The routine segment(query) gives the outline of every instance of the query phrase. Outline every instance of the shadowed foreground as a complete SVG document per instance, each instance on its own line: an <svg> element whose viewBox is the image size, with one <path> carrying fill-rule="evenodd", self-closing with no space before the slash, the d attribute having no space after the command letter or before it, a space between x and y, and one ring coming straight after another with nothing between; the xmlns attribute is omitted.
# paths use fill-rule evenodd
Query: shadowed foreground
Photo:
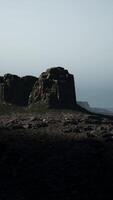
<svg viewBox="0 0 113 200"><path fill-rule="evenodd" d="M94 139L76 139L73 137L69 137L69 134L51 134L44 132L39 132L36 130L14 130L10 131L6 130L1 130L0 137L0 200L20 200L27 199L25 200L34 199L69 199L113 199L113 145L112 141L105 141L102 139L98 140Z"/></svg>

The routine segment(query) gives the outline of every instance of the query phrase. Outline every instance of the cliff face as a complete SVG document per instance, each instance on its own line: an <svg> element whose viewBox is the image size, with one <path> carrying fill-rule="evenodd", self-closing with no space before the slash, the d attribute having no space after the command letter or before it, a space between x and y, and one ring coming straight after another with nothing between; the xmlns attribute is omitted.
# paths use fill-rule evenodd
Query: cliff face
<svg viewBox="0 0 113 200"><path fill-rule="evenodd" d="M31 76L26 76L21 78L15 75L10 74L6 74L2 77L0 77L0 102L4 102L21 106L26 106L31 104L38 103L46 104L48 107L53 108L75 108L76 104L76 97L75 90L74 79L73 75L68 72L68 71L61 67L55 67L57 68L53 68L47 69L47 71L42 73L39 78L38 78Z"/></svg>
<svg viewBox="0 0 113 200"><path fill-rule="evenodd" d="M21 106L26 106L28 103L29 95L32 89L35 82L36 82L37 78L30 76L26 76L21 78L15 75L9 74L5 74L4 77L0 77L0 102L4 102L13 104Z"/></svg>
<svg viewBox="0 0 113 200"><path fill-rule="evenodd" d="M69 74L69 72L63 68L61 67L55 67L57 68L53 68L47 69L47 71L42 73L39 78L34 87L30 95L29 102L29 104L34 103L43 103L47 104L50 108L74 108L76 105L76 99L74 82L74 78L72 74Z"/></svg>

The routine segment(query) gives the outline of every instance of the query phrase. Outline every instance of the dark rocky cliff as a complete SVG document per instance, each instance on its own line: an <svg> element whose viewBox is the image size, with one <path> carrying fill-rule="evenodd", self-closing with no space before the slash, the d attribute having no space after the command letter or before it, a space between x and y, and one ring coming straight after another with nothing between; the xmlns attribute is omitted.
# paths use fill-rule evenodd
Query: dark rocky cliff
<svg viewBox="0 0 113 200"><path fill-rule="evenodd" d="M29 104L28 103L29 95L32 89L35 82L36 82L37 78L32 76L26 76L21 78L15 75L9 74L5 74L4 77L0 77L0 102L4 103L3 102L17 105L21 106L25 106Z"/></svg>
<svg viewBox="0 0 113 200"><path fill-rule="evenodd" d="M39 78L34 87L30 95L29 102L29 104L34 103L43 103L48 105L49 107L54 108L75 108L76 104L76 96L75 91L74 78L72 74L69 74L69 72L63 68L61 67L57 67L53 68L47 69L47 71L42 73Z"/></svg>
<svg viewBox="0 0 113 200"><path fill-rule="evenodd" d="M74 80L74 76L68 72L68 71L61 67L57 67L53 68L47 69L47 71L42 73L39 78L38 78L31 76L20 77L16 75L8 74L6 74L2 77L0 77L0 102L5 103L3 102L21 106L27 106L31 104L45 104L50 108L68 108L72 109L76 107L76 98Z"/></svg>

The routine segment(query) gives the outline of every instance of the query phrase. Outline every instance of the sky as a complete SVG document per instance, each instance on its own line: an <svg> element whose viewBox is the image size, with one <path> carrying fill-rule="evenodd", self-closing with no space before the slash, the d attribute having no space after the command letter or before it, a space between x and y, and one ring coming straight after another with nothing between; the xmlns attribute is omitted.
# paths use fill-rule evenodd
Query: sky
<svg viewBox="0 0 113 200"><path fill-rule="evenodd" d="M0 0L0 75L7 73L13 73L22 76L28 74L38 76L49 67L62 66L69 70L70 73L74 74L76 87L77 98L78 100L89 101L91 106L108 107L113 107L113 0L21 0L17 1L13 0Z"/></svg>

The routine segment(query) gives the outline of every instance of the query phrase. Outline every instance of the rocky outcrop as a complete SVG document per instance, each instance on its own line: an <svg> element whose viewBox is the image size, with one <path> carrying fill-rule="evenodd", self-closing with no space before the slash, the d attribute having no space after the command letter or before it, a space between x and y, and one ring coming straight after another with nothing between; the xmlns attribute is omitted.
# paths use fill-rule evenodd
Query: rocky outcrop
<svg viewBox="0 0 113 200"><path fill-rule="evenodd" d="M42 103L46 104L51 108L75 108L76 104L76 96L75 91L74 78L72 74L69 74L69 72L63 68L61 67L54 67L56 68L51 68L41 74L38 80L35 84L33 89L30 95L29 102L29 104L36 103Z"/></svg>
<svg viewBox="0 0 113 200"><path fill-rule="evenodd" d="M26 76L21 78L15 75L9 74L5 74L4 77L0 77L0 102L4 102L21 106L26 106L28 103L29 95L33 87L35 82L36 82L37 78L32 76Z"/></svg>
<svg viewBox="0 0 113 200"><path fill-rule="evenodd" d="M47 71L42 73L39 78L37 78L32 76L28 76L20 77L16 75L9 74L5 74L4 77L0 76L0 102L12 104L20 106L26 106L31 104L40 103L44 105L46 105L50 108L68 108L72 109L76 107L76 97L75 90L74 79L73 75L68 72L68 71L61 67L57 67L53 68L47 69Z"/></svg>

